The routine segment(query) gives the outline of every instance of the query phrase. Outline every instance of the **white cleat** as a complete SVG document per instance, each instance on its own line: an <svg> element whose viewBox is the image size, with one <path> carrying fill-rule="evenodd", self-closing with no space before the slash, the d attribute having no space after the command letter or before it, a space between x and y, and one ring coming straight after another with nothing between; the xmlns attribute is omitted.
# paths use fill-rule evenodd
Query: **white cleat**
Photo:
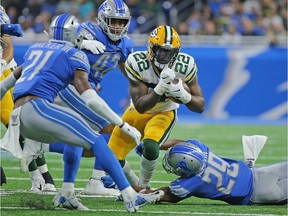
<svg viewBox="0 0 288 216"><path fill-rule="evenodd" d="M45 183L43 187L42 191L52 192L56 192L57 190L54 184L49 183Z"/></svg>
<svg viewBox="0 0 288 216"><path fill-rule="evenodd" d="M160 190L157 191L152 193L147 194L135 193L131 200L125 200L124 198L124 205L128 213L129 212L135 212L140 208L144 206L149 203L155 203L160 200L163 195L164 195L164 191Z"/></svg>
<svg viewBox="0 0 288 216"><path fill-rule="evenodd" d="M81 210L85 211L90 210L80 202L74 195L70 197L66 197L61 194L59 191L53 199L53 204L57 207L70 209L75 210Z"/></svg>
<svg viewBox="0 0 288 216"><path fill-rule="evenodd" d="M35 159L43 154L42 145L42 144L43 143L39 142L29 139L25 138L23 150L23 156L21 160L21 170L22 172L26 172L28 169L29 164L31 163L33 159Z"/></svg>
<svg viewBox="0 0 288 216"><path fill-rule="evenodd" d="M94 195L109 196L118 197L120 195L120 191L116 189L109 188L105 188L103 183L101 179L97 179L91 178L90 179L87 184L85 188L83 194Z"/></svg>
<svg viewBox="0 0 288 216"><path fill-rule="evenodd" d="M30 190L30 191L35 192L41 192L41 191L43 188L45 184L45 182L42 176L38 177L39 176L35 177L31 177L32 185L31 189Z"/></svg>

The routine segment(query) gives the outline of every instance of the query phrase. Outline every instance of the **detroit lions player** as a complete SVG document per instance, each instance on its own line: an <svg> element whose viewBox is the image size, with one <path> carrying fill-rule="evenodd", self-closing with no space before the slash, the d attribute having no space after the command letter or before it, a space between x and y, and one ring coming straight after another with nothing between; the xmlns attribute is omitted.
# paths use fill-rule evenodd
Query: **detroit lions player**
<svg viewBox="0 0 288 216"><path fill-rule="evenodd" d="M169 187L163 187L159 189L164 191L164 195L160 201L177 203L182 200L193 196L197 197L223 201L233 205L274 205L283 204L287 205L287 169L288 171L287 161L282 162L267 166L250 168L244 162L227 158L220 157L211 152L208 146L198 140L194 139L185 141L173 139L175 140L168 140L164 145L173 147L168 149L163 159L162 164L166 172L181 176L170 183ZM151 192L149 189L147 192Z"/></svg>
<svg viewBox="0 0 288 216"><path fill-rule="evenodd" d="M17 66L17 64L13 57L14 53L14 49L12 41L10 35L22 36L22 32L20 24L10 24L10 20L3 7L0 5L0 12L1 34L1 69L1 80L5 79ZM35 191L39 190L38 188L51 191L56 191L53 179L47 167L45 158L46 157L42 156L33 161L29 167L29 173L32 185L30 190ZM1 101L0 110L1 122L7 127L14 105L12 95L12 88L9 92L8 90L5 95ZM39 166L39 171L37 168L36 162Z"/></svg>
<svg viewBox="0 0 288 216"><path fill-rule="evenodd" d="M76 89L87 106L95 112L100 113L105 117L130 134L138 134L139 132L124 121L112 111L109 107L96 93L92 88L88 81L88 73L90 69L89 63L86 55L81 51L73 47L77 44L81 42L81 37L79 37L80 25L77 19L73 15L63 14L56 17L52 22L49 28L50 41L43 43L37 43L29 48L24 57L24 64L19 67L6 79L4 85L11 86L11 83L15 84L13 95L15 102L15 106L9 123L9 127L4 137L8 137L7 143L12 143L19 147L18 141L20 133L25 137L40 142L49 143L62 142L91 150L99 161L104 170L110 174L115 181L124 197L124 206L128 212L135 212L142 206L149 202L153 202L161 197L161 193L145 195L136 193L132 188L126 178L118 162L101 135L93 131L81 116L72 110L55 104L54 99L60 90L66 88L69 83L73 82ZM88 208L78 201L74 194L74 184L76 173L65 171L69 174L72 181L66 182L64 181L61 190L56 195L53 200L54 205L65 208L83 210L88 210ZM33 148L31 152L35 152L35 146L40 151L42 145L30 145L25 143L26 149ZM25 162L33 155L25 155L23 150L23 161ZM6 145L1 139L1 146ZM68 169L65 165L63 169Z"/></svg>
<svg viewBox="0 0 288 216"><path fill-rule="evenodd" d="M121 117L138 129L143 136L144 150L140 160L140 174L139 179L131 170L125 159L129 152L135 147L135 143L128 137L115 127L108 144L120 162L128 179L133 186L137 185L145 187L150 187L150 180L157 165L159 154L159 148L168 138L173 127L177 120L177 111L179 103L183 103L189 110L199 113L203 112L205 103L201 88L198 82L197 67L193 57L185 53L179 52L181 46L178 34L173 27L165 25L161 25L151 32L148 41L148 51L140 51L130 54L125 64L125 68L129 79L130 87L131 104ZM186 83L190 91L186 91L182 84L182 80ZM174 102L167 97L172 97L177 98L178 103ZM172 83L175 77L179 80L177 84Z"/></svg>
<svg viewBox="0 0 288 216"><path fill-rule="evenodd" d="M107 0L98 8L98 24L91 22L85 22L81 24L82 28L80 33L85 36L84 42L80 47L87 56L91 67L91 72L89 75L89 81L93 88L95 89L106 73L113 70L118 65L122 73L126 76L124 68L125 61L130 53L133 51L133 44L131 40L127 35L131 17L129 9L125 3L121 0ZM94 113L86 107L84 102L75 89L73 85L69 85L67 88L61 91L55 101L58 104L71 108L83 117L94 130L98 131L102 134L110 134L113 127L106 119ZM83 193L89 194L106 195L118 196L120 192L113 189L105 189L100 178L106 174L101 168L96 159L95 161L92 176L87 184ZM82 149L71 146L64 146L64 160L68 161L72 158L77 159L76 154L81 154ZM98 47L101 49L92 49L91 41L100 41L105 47ZM50 151L58 152L62 153L62 149L61 145L50 145Z"/></svg>

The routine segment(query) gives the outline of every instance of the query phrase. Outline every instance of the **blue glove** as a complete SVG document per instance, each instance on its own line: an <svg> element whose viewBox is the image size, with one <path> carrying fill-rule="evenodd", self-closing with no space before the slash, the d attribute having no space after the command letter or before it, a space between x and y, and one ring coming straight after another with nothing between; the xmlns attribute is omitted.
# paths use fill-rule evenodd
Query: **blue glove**
<svg viewBox="0 0 288 216"><path fill-rule="evenodd" d="M7 34L13 36L22 37L23 35L22 31L21 26L20 24L2 24L4 25L0 27L3 27L1 28L2 30L2 34Z"/></svg>
<svg viewBox="0 0 288 216"><path fill-rule="evenodd" d="M135 151L137 155L138 154L140 156L142 156L144 148L144 143L143 142L139 142L141 143L135 147Z"/></svg>
<svg viewBox="0 0 288 216"><path fill-rule="evenodd" d="M101 179L105 188L112 188L116 189L117 187L117 186L113 180L108 174L107 176L101 177Z"/></svg>

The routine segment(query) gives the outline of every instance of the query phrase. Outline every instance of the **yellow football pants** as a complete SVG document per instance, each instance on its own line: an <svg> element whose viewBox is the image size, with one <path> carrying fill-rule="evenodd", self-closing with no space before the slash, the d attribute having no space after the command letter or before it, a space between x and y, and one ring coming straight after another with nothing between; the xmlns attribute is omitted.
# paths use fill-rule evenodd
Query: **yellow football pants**
<svg viewBox="0 0 288 216"><path fill-rule="evenodd" d="M124 121L138 129L138 130L142 135L142 140L146 139L150 139L158 142L160 146L167 140L170 134L173 127L177 120L176 110L161 113L147 114L149 113L141 114L134 108L130 105L123 114L122 118ZM118 160L124 160L129 152L137 145L132 138L123 132L121 130L119 127L115 127L110 138L108 145L115 155Z"/></svg>
<svg viewBox="0 0 288 216"><path fill-rule="evenodd" d="M12 91L13 93L13 88L8 91L7 92L3 98L0 103L0 108L1 122L6 126L8 125L13 108L14 107L13 96ZM5 79L13 70L12 68L8 69L9 70L4 71L1 77L1 81Z"/></svg>

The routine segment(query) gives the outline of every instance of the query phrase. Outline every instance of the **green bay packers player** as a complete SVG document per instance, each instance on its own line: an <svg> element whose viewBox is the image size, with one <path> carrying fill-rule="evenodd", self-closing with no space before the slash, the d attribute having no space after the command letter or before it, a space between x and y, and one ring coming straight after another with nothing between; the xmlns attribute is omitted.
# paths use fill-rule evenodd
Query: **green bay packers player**
<svg viewBox="0 0 288 216"><path fill-rule="evenodd" d="M108 144L120 162L127 177L132 185L150 188L150 180L156 167L159 155L159 148L168 138L173 127L177 120L177 111L179 103L183 103L187 108L193 112L202 113L204 110L205 102L201 88L198 82L197 71L197 67L193 57L185 53L179 52L181 47L179 35L174 28L163 24L151 32L148 42L148 51L140 51L130 54L125 64L125 68L129 80L131 103L122 116L123 120L137 128L141 133L144 144L144 148L140 163L140 174L139 179L130 168L129 165L125 159L128 153L135 147L135 143L132 139L117 128L114 129ZM186 83L189 89L188 91L183 87L182 82ZM177 99L177 103L173 101L172 98ZM175 85L175 78L179 78Z"/></svg>

